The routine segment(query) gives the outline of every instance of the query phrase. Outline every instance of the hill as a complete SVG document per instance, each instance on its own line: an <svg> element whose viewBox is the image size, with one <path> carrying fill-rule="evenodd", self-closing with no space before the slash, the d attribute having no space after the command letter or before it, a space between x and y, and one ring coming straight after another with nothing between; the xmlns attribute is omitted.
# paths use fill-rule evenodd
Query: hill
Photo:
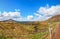
<svg viewBox="0 0 60 39"><path fill-rule="evenodd" d="M18 21L15 21L10 19L9 20L5 20L5 21L0 21L0 38L3 38L3 39L6 38L6 39L35 39L35 36L37 38L37 36L38 36L38 38L42 38L37 35L40 35L41 32L44 32L41 34L43 36L45 33L44 33L47 30L47 24L46 23L44 24L37 21L36 22L31 22L31 21L30 22L29 21L18 22ZM31 37L29 38L29 37ZM43 35L42 34L43 34ZM32 38L33 37L33 38Z"/></svg>
<svg viewBox="0 0 60 39"><path fill-rule="evenodd" d="M5 39L3 38L8 39L42 39L43 36L48 33L48 29L50 25L53 25L52 28L54 28L54 26L58 21L59 23L60 19L60 15L55 15L57 16L54 16L49 19L45 21L39 22L41 21L32 21L34 22L30 21L21 21L19 22L14 20L8 19L10 20L0 21L0 38L3 39L1 38ZM49 25L48 22L49 22L53 23ZM55 22L56 22L56 23L55 23Z"/></svg>
<svg viewBox="0 0 60 39"><path fill-rule="evenodd" d="M60 21L60 15L56 15L54 16L49 19L48 20L52 22L55 21L55 22Z"/></svg>

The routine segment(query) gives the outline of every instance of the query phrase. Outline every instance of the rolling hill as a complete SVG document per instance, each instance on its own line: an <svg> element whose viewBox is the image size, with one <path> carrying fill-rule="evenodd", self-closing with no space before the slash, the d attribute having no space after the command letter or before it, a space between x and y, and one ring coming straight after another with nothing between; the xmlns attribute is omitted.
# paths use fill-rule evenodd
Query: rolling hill
<svg viewBox="0 0 60 39"><path fill-rule="evenodd" d="M9 19L10 20L0 21L0 39L3 39L1 38L5 39L4 38L7 39L41 39L46 33L47 30L48 32L48 26L49 28L48 22L53 22L52 24L54 25L54 21L55 22L59 22L60 20L60 15L57 15L52 17L46 21L41 21L43 22L38 21L32 22L27 21L23 22L25 21L21 22L16 21Z"/></svg>
<svg viewBox="0 0 60 39"><path fill-rule="evenodd" d="M55 22L60 21L60 15L56 15L54 16L49 19L48 20L52 22L55 21Z"/></svg>

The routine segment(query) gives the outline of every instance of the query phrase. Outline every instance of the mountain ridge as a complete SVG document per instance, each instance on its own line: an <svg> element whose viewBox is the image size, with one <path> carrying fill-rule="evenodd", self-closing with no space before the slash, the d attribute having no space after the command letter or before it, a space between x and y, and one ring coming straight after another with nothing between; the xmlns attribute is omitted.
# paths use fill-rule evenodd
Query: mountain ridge
<svg viewBox="0 0 60 39"><path fill-rule="evenodd" d="M48 20L48 21L55 22L60 21L60 15L57 15L53 16L49 19Z"/></svg>

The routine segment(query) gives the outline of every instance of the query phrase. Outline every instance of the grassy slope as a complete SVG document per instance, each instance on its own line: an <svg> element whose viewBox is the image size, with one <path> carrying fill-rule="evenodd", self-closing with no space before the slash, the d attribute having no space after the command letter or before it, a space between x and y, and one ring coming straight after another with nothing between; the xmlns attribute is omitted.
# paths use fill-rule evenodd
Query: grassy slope
<svg viewBox="0 0 60 39"><path fill-rule="evenodd" d="M41 39L46 33L47 30L48 32L47 28L48 30L48 26L47 22L43 22L39 23L41 22L36 22L27 24L15 23L14 22L10 23L0 22L0 39L2 38L5 39L16 39L14 38L19 39ZM33 27L37 26L37 31L36 33L36 29Z"/></svg>

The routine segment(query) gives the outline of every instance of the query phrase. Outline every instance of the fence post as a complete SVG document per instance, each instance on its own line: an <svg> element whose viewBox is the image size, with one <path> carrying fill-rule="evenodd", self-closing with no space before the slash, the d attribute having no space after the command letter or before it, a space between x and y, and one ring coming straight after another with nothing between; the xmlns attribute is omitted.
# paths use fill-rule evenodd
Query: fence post
<svg viewBox="0 0 60 39"><path fill-rule="evenodd" d="M49 28L50 39L53 39L53 29L50 25Z"/></svg>

